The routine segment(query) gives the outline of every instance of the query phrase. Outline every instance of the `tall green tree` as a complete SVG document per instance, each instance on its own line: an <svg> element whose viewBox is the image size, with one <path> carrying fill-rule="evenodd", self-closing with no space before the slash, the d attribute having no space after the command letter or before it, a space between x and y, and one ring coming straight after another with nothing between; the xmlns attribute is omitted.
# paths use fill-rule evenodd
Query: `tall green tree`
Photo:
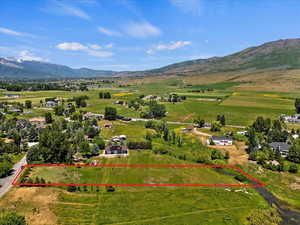
<svg viewBox="0 0 300 225"><path fill-rule="evenodd" d="M108 120L116 120L117 118L117 109L113 107L106 107L105 110L105 119Z"/></svg>
<svg viewBox="0 0 300 225"><path fill-rule="evenodd" d="M25 108L29 109L32 108L32 101L28 100L26 100L25 103Z"/></svg>
<svg viewBox="0 0 300 225"><path fill-rule="evenodd" d="M53 119L52 118L52 114L50 112L46 112L45 115L45 119L46 123L49 123L47 124L52 123Z"/></svg>
<svg viewBox="0 0 300 225"><path fill-rule="evenodd" d="M17 215L15 212L12 212L8 213L0 214L0 225L27 225L26 221L24 216Z"/></svg>
<svg viewBox="0 0 300 225"><path fill-rule="evenodd" d="M295 103L294 106L295 104L295 109L297 113L300 113L300 99L298 98L296 100L295 98Z"/></svg>

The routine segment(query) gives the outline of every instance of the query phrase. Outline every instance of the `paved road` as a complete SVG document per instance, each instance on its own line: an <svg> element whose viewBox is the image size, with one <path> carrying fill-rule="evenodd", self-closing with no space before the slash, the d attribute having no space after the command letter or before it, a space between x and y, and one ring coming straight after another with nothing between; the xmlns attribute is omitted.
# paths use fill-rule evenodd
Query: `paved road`
<svg viewBox="0 0 300 225"><path fill-rule="evenodd" d="M12 183L15 177L19 171L20 171L22 166L23 166L27 163L26 160L26 154L20 161L13 166L13 171L11 175L7 177L3 178L0 178L0 186L1 184L0 191L0 198L9 191L12 187L13 186Z"/></svg>

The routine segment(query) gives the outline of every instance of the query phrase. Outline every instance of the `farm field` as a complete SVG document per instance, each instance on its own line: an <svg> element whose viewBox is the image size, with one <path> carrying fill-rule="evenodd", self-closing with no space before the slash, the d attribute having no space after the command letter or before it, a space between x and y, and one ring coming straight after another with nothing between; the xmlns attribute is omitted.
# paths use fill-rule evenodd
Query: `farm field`
<svg viewBox="0 0 300 225"><path fill-rule="evenodd" d="M277 118L282 114L292 114L294 111L294 100L299 94L292 92L255 92L238 90L236 92L235 89L239 83L234 82L205 85L202 87L209 88L216 88L212 91L201 93L189 92L203 86L199 85L189 87L185 87L181 80L170 79L159 83L147 83L139 85L120 88L110 88L92 89L88 91L80 92L52 91L24 92L20 93L12 92L16 94L21 94L21 97L17 99L7 99L4 97L0 98L2 100L24 102L30 99L37 108L30 110L35 113L23 115L27 118L44 115L45 109L39 108L40 101L48 97L57 97L66 99L78 96L85 95L89 97L87 101L88 106L82 110L97 113L104 113L105 107L114 105L120 115L136 118L140 117L140 111L136 111L125 106L118 105L113 103L118 100L128 101L137 98L141 95L150 95L166 96L170 93L187 96L187 100L176 104L163 102L167 108L167 116L163 119L171 121L191 122L199 116L208 121L214 121L217 115L221 112L226 116L227 124L238 125L249 125L259 116L269 117L273 119ZM101 91L103 92L108 91L112 93L112 99L99 99L97 94ZM120 91L125 91L129 93L120 93ZM5 92L0 93L4 96ZM209 98L210 101L204 100ZM220 101L215 100L220 99Z"/></svg>
<svg viewBox="0 0 300 225"><path fill-rule="evenodd" d="M194 168L152 167L83 167L79 168L75 167L34 167L31 173L31 177L34 181L36 177L42 177L49 182L54 183L66 183L89 184L152 184L232 184L239 184L233 177L216 172L214 168ZM119 158L100 158L98 164L103 165L174 165L195 164L191 162L175 159L169 156L156 155L150 152L144 152L130 151L129 157ZM235 171L230 168L231 172L235 173Z"/></svg>
<svg viewBox="0 0 300 225"><path fill-rule="evenodd" d="M103 120L97 121L101 135L107 144L113 136L126 135L126 141L145 141L148 134L152 135L152 150L139 151L129 150L129 156L122 158L104 158L96 156L87 159L83 162L90 165L93 161L102 165L140 165L203 164L228 164L229 162L242 164L248 172L263 180L274 195L294 209L299 209L298 192L298 181L291 175L280 175L267 171L261 174L250 165L244 141L240 143L243 151L228 161L224 158L212 159L213 146L208 147L200 143L200 139L191 132L184 133L181 128L191 126L183 123L192 123L198 116L208 122L214 122L218 114L224 114L228 125L248 126L259 116L276 119L282 114L294 114L294 99L300 95L293 92L267 92L243 90L240 88L241 82L221 82L217 84L189 85L177 79L168 79L163 81L120 87L97 88L82 92L48 91L1 92L1 101L18 102L32 101L33 109L23 109L32 113L19 115L18 118L28 119L33 117L44 116L46 111L53 112L52 108L42 106L40 102L50 97L63 98L65 102L73 97L87 95L87 107L77 109L83 111L104 114L106 107L115 107L119 115L140 119L141 109L135 110L124 105L115 104L119 99L126 102L149 95L164 97L174 93L180 96L187 96L186 100L174 103L163 101L158 103L166 105L167 114L160 121L177 122L168 125L170 135L173 131L177 138L182 138L183 144L179 145L163 139L163 134L154 128L145 128L146 120L125 122L120 120L111 121L112 128L103 128L108 121ZM256 211L269 213L272 208L254 188L250 187L193 187L135 187L115 186L114 192L108 192L105 187L83 186L70 193L64 185L59 187L14 187L0 202L0 207L13 207L19 213L26 216L31 225L80 225L121 224L146 225L150 224L161 225L171 224L178 225L187 224L191 225L200 223L205 225L226 224L247 224L247 218L254 215ZM220 171L213 168L188 168L92 167L33 167L29 177L34 181L41 177L49 183L80 184L220 184L240 184L228 170ZM227 126L214 133L205 127L198 130L213 135L223 135L227 132L234 132L245 129ZM99 99L99 92L111 92L112 99ZM7 93L21 94L21 98L11 99L4 98ZM205 89L204 93L194 91L199 89ZM63 117L52 114L54 119ZM234 151L235 147L227 150ZM220 150L223 155L226 151ZM8 117L14 117L9 113ZM242 154L243 160L239 158Z"/></svg>
<svg viewBox="0 0 300 225"><path fill-rule="evenodd" d="M199 224L199 220L203 224L211 225L216 224L242 224L246 221L246 217L256 210L269 210L270 208L254 188L234 187L227 188L221 187L212 187L208 188L200 187L195 188L191 187L115 187L115 192L106 192L104 187L82 187L75 192L66 192L65 188L35 187L16 187L0 202L0 206L15 205L17 212L28 214L32 225L45 225L112 224L133 224L137 225L146 224ZM52 182L65 182L77 180L78 182L95 183L100 182L117 183L121 181L128 183L151 182L195 182L221 184L219 183L237 184L233 177L219 173L210 168L190 168L177 170L173 168L135 168L122 168L118 169L106 168L78 168L36 167L31 171L31 178L38 176ZM188 164L188 161L177 160L169 156L154 155L150 152L131 152L130 157L122 158L105 159L100 163L107 164ZM37 219L43 215L50 217L52 222ZM34 212L38 215L33 216Z"/></svg>

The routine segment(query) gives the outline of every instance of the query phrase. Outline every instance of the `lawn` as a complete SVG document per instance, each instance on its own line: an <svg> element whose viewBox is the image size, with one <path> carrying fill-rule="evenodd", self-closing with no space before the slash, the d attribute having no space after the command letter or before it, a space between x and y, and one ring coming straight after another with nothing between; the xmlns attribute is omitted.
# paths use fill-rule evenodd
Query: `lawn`
<svg viewBox="0 0 300 225"><path fill-rule="evenodd" d="M213 168L190 168L154 167L79 167L34 167L31 176L35 181L35 177L43 177L47 182L56 183L67 183L90 184L112 184L116 183L121 184L147 184L151 183L156 184L239 184L233 177L216 172ZM147 150L142 152L130 151L130 156L123 158L110 158L100 159L100 165L106 165L171 165L194 164L190 162L176 159L173 157L165 155L156 155ZM120 187L121 190L124 187Z"/></svg>
<svg viewBox="0 0 300 225"><path fill-rule="evenodd" d="M242 224L246 215L254 209L262 209L267 207L256 194L252 192L248 194L241 192L225 191L224 189L186 188L182 188L177 190L163 189L150 189L146 191L124 192L105 193L101 192L90 196L73 195L63 193L59 195L59 202L53 206L54 211L58 218L59 223L63 225L94 224L133 224L135 225L158 224L156 225L175 224L179 225L184 224L195 225L200 223L205 225L222 224Z"/></svg>

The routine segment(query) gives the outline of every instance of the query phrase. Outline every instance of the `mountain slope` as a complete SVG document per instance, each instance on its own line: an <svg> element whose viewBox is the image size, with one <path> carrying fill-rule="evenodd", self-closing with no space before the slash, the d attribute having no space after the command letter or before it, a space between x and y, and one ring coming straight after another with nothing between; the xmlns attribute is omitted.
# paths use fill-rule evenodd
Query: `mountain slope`
<svg viewBox="0 0 300 225"><path fill-rule="evenodd" d="M44 62L34 61L27 61L19 60L12 58L0 58L0 79L15 79L19 80L26 79L54 79L73 78L77 78L100 77L105 77L111 76L116 73L112 71L99 70L95 70L84 68L77 69L73 69L67 66L48 63Z"/></svg>
<svg viewBox="0 0 300 225"><path fill-rule="evenodd" d="M266 43L262 45L245 49L245 50L223 57L215 57L207 59L202 59L187 61L166 66L158 69L145 71L144 75L165 74L174 74L205 73L227 72L234 71L251 70L249 71L271 69L300 69L300 39L287 39L285 40L280 40Z"/></svg>
<svg viewBox="0 0 300 225"><path fill-rule="evenodd" d="M118 72L102 70L94 70L86 68L74 69L67 66L35 61L24 61L11 58L0 58L0 79L48 79L79 78L100 77L123 76L140 76L163 75L191 75L206 74L224 72L230 72L245 71L254 72L260 70L272 70L295 69L300 69L300 39L286 39L266 43L262 45L248 48L242 51L223 57L214 57L207 59L201 59L193 60L172 64L161 68L143 71L130 71Z"/></svg>

